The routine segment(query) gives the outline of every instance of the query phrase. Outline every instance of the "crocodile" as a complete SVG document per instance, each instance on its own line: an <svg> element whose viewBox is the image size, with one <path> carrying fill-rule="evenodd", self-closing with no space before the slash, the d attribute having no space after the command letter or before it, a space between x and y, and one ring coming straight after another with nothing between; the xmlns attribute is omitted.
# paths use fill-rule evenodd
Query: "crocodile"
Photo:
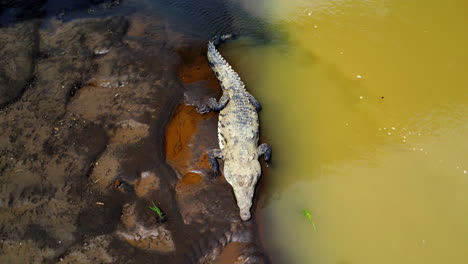
<svg viewBox="0 0 468 264"><path fill-rule="evenodd" d="M224 161L223 173L228 183L232 186L234 193L240 212L240 217L244 222L251 218L250 210L252 206L254 193L256 184L261 175L261 167L258 160L262 155L267 163L271 160L271 148L268 144L264 143L258 146L259 136L259 123L258 112L261 108L260 104L245 88L245 86L239 76L222 56L216 48L220 44L233 35L218 35L209 41L208 46L207 56L210 66L220 83L223 93L218 102L215 98L210 98L204 106L197 108L198 112L203 113L211 111L219 111L218 132L219 149L215 149L208 151L208 158L214 172L219 173L218 158Z"/></svg>
<svg viewBox="0 0 468 264"><path fill-rule="evenodd" d="M250 222L235 223L231 223L230 227L222 232L215 232L207 234L201 239L192 243L190 251L186 254L187 264L216 263L256 264L268 264L270 261L265 251L262 247L255 225L255 223ZM235 259L235 261L229 261L221 262L221 255L225 255L230 253L231 260ZM229 248L232 244L231 251L231 253ZM232 250L234 247L237 250Z"/></svg>

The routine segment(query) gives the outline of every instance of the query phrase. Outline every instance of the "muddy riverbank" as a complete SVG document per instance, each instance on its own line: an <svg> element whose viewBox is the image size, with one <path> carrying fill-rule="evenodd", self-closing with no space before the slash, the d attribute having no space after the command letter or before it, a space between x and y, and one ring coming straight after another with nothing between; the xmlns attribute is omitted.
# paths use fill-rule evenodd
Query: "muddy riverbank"
<svg viewBox="0 0 468 264"><path fill-rule="evenodd" d="M218 96L220 91L205 59L205 39L178 31L166 20L142 13L125 16L109 16L102 18L85 18L70 20L50 19L45 26L43 18L33 18L0 28L0 132L0 263L267 263L267 259L258 240L254 221L241 224L231 188L222 176L214 179L209 169L205 150L216 147L216 114L198 115L194 108L210 96ZM167 221L161 221L149 207L153 202L164 211Z"/></svg>

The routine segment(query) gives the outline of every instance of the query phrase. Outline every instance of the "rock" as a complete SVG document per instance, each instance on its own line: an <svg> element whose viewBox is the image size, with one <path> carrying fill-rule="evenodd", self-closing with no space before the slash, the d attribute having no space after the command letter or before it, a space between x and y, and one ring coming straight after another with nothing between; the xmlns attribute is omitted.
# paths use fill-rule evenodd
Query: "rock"
<svg viewBox="0 0 468 264"><path fill-rule="evenodd" d="M240 238L232 226L240 223L231 187L222 177L212 178L205 151L216 146L216 114L200 115L194 111L194 105L219 92L218 87L211 87L210 81L203 80L209 72L200 56L204 57L202 50L194 51L196 56L183 54L184 47L192 45L191 37L175 31L173 27L151 15L136 13L125 17L78 19L68 22L53 20L47 26L36 28L36 58L29 64L23 55L10 55L15 67L33 68L34 81L0 109L0 207L0 237L2 237L0 263L44 263L61 261L71 263L186 263L188 254L195 263L209 254L216 261L227 242L257 243L253 238L254 228L249 226ZM148 208L154 202L167 214L167 222L160 223L155 213ZM14 30L7 34L20 36L27 23L2 30ZM182 82L176 74L192 75ZM177 107L185 97L185 103L176 111ZM0 90L7 91L5 85L0 83ZM200 66L204 74L196 73ZM186 58L194 58L189 64Z"/></svg>
<svg viewBox="0 0 468 264"><path fill-rule="evenodd" d="M0 67L0 108L10 103L18 98L22 93L33 81L35 62L38 50L38 20L28 22L9 27L0 28L0 56L1 60Z"/></svg>
<svg viewBox="0 0 468 264"><path fill-rule="evenodd" d="M252 243L231 242L224 248L220 255L218 259L218 263L246 264L250 263L261 264L265 264L269 263L267 256L264 254L258 246Z"/></svg>
<svg viewBox="0 0 468 264"><path fill-rule="evenodd" d="M211 113L204 115L197 113L194 107L185 105L180 105L177 109L176 113L167 128L166 135L166 154L168 163L173 167L178 174L178 179L189 173L200 173L206 178L210 169L206 155L206 151L215 147L216 143L211 143L212 139L216 137L216 126L217 118L215 114Z"/></svg>
<svg viewBox="0 0 468 264"><path fill-rule="evenodd" d="M160 187L160 179L152 172L144 172L142 173L141 174L141 178L136 182L135 187L135 192L138 197L143 198L148 197L152 190L153 191L157 191Z"/></svg>
<svg viewBox="0 0 468 264"><path fill-rule="evenodd" d="M110 255L108 251L109 245L112 239L111 235L101 235L93 238L80 245L73 246L66 255L60 258L59 261L61 263L65 263L69 264L76 263L113 263L116 259Z"/></svg>
<svg viewBox="0 0 468 264"><path fill-rule="evenodd" d="M222 223L222 224L239 221L237 212L232 205L235 205L235 201L231 191L225 182L218 181L211 182L203 182L196 184L188 184L183 182L179 182L176 188L176 197L180 210L181 215L185 224L195 224L200 225L200 232L211 232Z"/></svg>
<svg viewBox="0 0 468 264"><path fill-rule="evenodd" d="M111 257L86 255L80 248L72 254L66 249L83 239L91 246L93 237L105 236L116 233L121 208L126 201L137 198L133 193L134 185L141 172L154 171L163 161L163 139L151 134L161 130L173 109L182 96L182 88L176 78L178 55L163 46L164 38L159 38L155 49L148 50L142 43L152 43L150 39L133 40L130 46L124 43L128 22L122 16L99 19L79 19L66 23L54 22L40 29L31 21L0 29L0 98L3 107L0 111L0 196L0 235L7 243L2 245L1 263L43 263L60 257L65 261L84 263L109 262L115 255L124 256L123 252L109 253ZM165 189L160 193L166 208L176 220L175 201L171 200L169 185L166 180L161 184ZM137 188L139 194L148 196L158 184L149 177L139 182ZM102 79L102 76L110 76L118 82L118 87L99 87L93 85L92 80ZM131 192L123 193L113 188L113 180L122 174L131 181L119 185L130 187ZM31 222L36 224L35 230L43 230L42 236L33 237L27 231ZM94 51L104 47L110 50L106 55L95 56ZM162 177L169 179L175 175L162 170ZM138 170L134 176L129 168ZM139 157L127 153L141 153ZM167 234L170 229L158 231ZM49 236L51 243L43 242ZM33 75L34 81L27 85ZM20 242L22 249L17 248Z"/></svg>
<svg viewBox="0 0 468 264"><path fill-rule="evenodd" d="M135 144L149 135L149 126L132 120L125 120L120 122L120 128L118 128L113 132L109 141L106 147L106 149L95 163L89 178L90 180L90 185L98 189L103 193L107 193L112 189L113 185L118 179L120 171L119 172L120 161L122 158L121 149L126 148ZM113 187L119 187L118 185Z"/></svg>
<svg viewBox="0 0 468 264"><path fill-rule="evenodd" d="M54 256L54 251L49 248L45 248L41 249L33 241L29 240L24 241L8 240L9 239L1 241L0 249L2 253L0 256L0 263L43 263L48 259Z"/></svg>
<svg viewBox="0 0 468 264"><path fill-rule="evenodd" d="M143 224L138 222L138 216L136 215L135 204L127 204L124 208L121 219L122 223L121 230L117 231L117 235L131 245L135 247L147 250L160 252L161 253L169 253L175 251L175 246L171 232L161 225L145 227Z"/></svg>

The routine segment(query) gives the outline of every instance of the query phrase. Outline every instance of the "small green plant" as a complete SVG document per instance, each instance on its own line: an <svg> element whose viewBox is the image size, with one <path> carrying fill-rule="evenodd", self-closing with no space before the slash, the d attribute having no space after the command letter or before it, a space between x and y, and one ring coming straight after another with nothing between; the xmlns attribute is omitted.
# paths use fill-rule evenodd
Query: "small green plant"
<svg viewBox="0 0 468 264"><path fill-rule="evenodd" d="M150 209L151 210L155 212L158 216L158 221L161 222L165 222L166 220L166 216L164 212L157 206L155 204L152 200L151 202L153 204L149 207Z"/></svg>
<svg viewBox="0 0 468 264"><path fill-rule="evenodd" d="M303 208L302 213L312 224L314 231L317 232L317 230L315 222L310 211L306 209L304 209Z"/></svg>

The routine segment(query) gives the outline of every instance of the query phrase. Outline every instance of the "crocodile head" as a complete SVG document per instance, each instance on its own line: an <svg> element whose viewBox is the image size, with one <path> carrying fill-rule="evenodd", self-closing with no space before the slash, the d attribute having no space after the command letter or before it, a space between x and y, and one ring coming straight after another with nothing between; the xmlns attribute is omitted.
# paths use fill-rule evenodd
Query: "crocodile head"
<svg viewBox="0 0 468 264"><path fill-rule="evenodd" d="M226 179L230 184L233 188L237 203L240 210L240 218L244 221L250 220L251 216L250 210L252 206L255 189L256 184L261 174L261 168L260 163L256 160L243 161L245 162L226 161L224 167L224 174Z"/></svg>

